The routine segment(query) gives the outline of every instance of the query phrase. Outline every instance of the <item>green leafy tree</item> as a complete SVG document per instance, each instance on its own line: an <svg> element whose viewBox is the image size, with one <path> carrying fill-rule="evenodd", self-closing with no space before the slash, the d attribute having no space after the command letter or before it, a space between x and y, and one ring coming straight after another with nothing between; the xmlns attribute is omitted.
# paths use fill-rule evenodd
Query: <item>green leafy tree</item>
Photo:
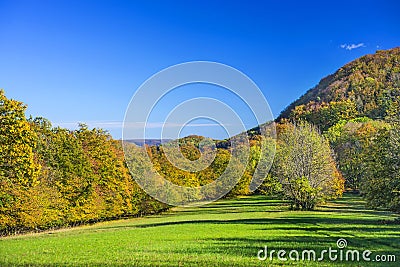
<svg viewBox="0 0 400 267"><path fill-rule="evenodd" d="M347 120L352 119L357 117L358 113L356 108L356 104L352 100L347 99L342 101L334 101L327 103L323 102L321 103L312 101L305 105L296 106L292 111L290 115L290 119L294 121L305 120L319 127L320 130L324 132L330 127L342 120Z"/></svg>
<svg viewBox="0 0 400 267"><path fill-rule="evenodd" d="M337 170L331 149L327 140L321 136L315 127L305 122L302 122L296 125L288 124L281 127L278 137L278 142L277 151L274 169L274 173L282 184L282 188L285 195L292 203L292 207L296 209L310 210L327 199L339 196L343 191L343 179Z"/></svg>
<svg viewBox="0 0 400 267"><path fill-rule="evenodd" d="M366 149L366 157L365 157L367 164L365 170L366 175L361 185L362 192L366 199L369 206L376 208L390 209L396 212L400 212L400 125L395 125L390 129L381 129L376 135L370 145Z"/></svg>
<svg viewBox="0 0 400 267"><path fill-rule="evenodd" d="M325 134L335 152L338 166L344 177L346 188L350 189L354 191L358 191L366 173L367 163L366 158L370 152L367 151L380 129L390 129L390 124L380 121L375 121L365 117L361 118L353 119L348 121L344 120L331 127Z"/></svg>

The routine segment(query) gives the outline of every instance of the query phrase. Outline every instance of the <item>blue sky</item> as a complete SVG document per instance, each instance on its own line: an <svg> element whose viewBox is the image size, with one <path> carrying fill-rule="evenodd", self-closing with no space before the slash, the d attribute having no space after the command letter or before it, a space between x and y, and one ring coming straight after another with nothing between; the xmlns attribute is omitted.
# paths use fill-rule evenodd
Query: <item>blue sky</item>
<svg viewBox="0 0 400 267"><path fill-rule="evenodd" d="M28 104L27 115L47 117L55 125L72 128L79 122L86 122L92 127L101 127L108 130L116 138L121 138L121 124L128 104L136 89L149 77L162 69L179 63L196 60L216 61L229 65L245 73L258 85L267 99L275 116L290 103L316 84L322 78L352 60L380 49L389 49L400 45L400 4L396 1L138 1L16 1L0 1L0 88L4 88L8 97L20 100ZM224 138L224 132L205 121L198 121L185 129L182 134L201 134L216 138ZM229 95L219 94L220 99L236 107L238 113L246 113L246 108L236 103ZM174 101L183 101L198 94L199 88L195 86L186 94L178 94ZM157 110L161 115L170 111L172 100ZM209 88L202 91L201 96L213 91ZM147 137L157 137L156 130ZM153 125L160 123L155 116Z"/></svg>

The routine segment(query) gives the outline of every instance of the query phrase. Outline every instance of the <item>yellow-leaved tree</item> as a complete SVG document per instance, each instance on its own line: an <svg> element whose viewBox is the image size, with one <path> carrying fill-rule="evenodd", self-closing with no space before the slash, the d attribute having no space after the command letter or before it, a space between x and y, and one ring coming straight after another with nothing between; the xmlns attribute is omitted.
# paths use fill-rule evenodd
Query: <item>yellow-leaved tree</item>
<svg viewBox="0 0 400 267"><path fill-rule="evenodd" d="M11 227L27 223L24 222L30 213L24 209L27 207L24 203L29 200L30 189L38 184L38 178L40 170L40 166L35 160L33 150L35 146L36 134L31 128L30 124L26 119L25 114L26 106L21 102L7 98L3 90L0 90L0 227Z"/></svg>

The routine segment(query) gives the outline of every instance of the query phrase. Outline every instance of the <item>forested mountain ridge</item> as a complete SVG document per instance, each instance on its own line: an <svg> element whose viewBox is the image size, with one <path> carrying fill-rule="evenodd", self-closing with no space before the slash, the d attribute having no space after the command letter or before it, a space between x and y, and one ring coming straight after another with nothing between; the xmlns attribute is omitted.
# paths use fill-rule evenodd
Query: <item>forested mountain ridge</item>
<svg viewBox="0 0 400 267"><path fill-rule="evenodd" d="M347 64L340 68L334 73L322 79L316 87L312 88L282 111L277 120L303 118L321 127L324 131L337 121L330 121L330 117L335 116L344 119L351 119L357 117L364 116L375 119L398 120L400 107L400 46L389 50L382 50L378 51L374 54L365 55Z"/></svg>

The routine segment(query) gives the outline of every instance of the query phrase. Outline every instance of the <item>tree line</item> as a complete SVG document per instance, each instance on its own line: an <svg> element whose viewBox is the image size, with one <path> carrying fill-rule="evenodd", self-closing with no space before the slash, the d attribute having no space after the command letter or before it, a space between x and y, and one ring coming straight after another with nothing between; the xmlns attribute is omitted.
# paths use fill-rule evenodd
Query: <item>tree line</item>
<svg viewBox="0 0 400 267"><path fill-rule="evenodd" d="M155 213L165 210L170 207L152 198L141 189L131 175L151 175L144 157L150 157L152 168L162 176L175 184L194 188L212 183L224 172L232 157L230 140L217 141L215 148L200 145L204 138L199 136L191 136L157 146L146 146L144 151L135 145L115 140L102 129L90 129L82 123L76 131L53 126L45 118L25 118L26 105L21 102L7 98L1 89L0 100L0 234L7 234L63 227L118 218ZM291 203L291 209L310 210L330 199L339 197L345 189L362 194L370 207L400 211L400 128L396 122L375 120L364 117L346 117L347 111L353 107L352 103L333 104L325 108L324 114L329 114L327 121L320 116L293 117L289 120L282 120L276 124L277 140L263 137L254 128L241 136L247 139L249 146L243 143L243 150L248 147L249 157L244 161L236 161L231 172L245 171L226 197L253 194L249 188L260 158L267 157L272 165L271 170L263 174L264 181L256 192L286 199ZM202 155L212 163L200 171L180 168L171 163L165 152L173 144L178 145L185 160L197 160ZM195 193L212 197L216 190L221 190L226 185L216 183L215 187L206 192L200 191ZM193 195L184 197L195 202L201 196ZM274 149L277 153L272 163ZM157 191L157 184L152 187Z"/></svg>
<svg viewBox="0 0 400 267"><path fill-rule="evenodd" d="M4 91L0 91L0 234L16 233L31 230L42 230L129 216L138 216L165 210L167 206L149 197L133 180L126 166L121 142L112 139L110 135L101 129L94 129L90 130L84 125L80 125L79 129L72 131L57 127L53 128L48 120L41 118L25 118L26 105L21 102L6 98Z"/></svg>

